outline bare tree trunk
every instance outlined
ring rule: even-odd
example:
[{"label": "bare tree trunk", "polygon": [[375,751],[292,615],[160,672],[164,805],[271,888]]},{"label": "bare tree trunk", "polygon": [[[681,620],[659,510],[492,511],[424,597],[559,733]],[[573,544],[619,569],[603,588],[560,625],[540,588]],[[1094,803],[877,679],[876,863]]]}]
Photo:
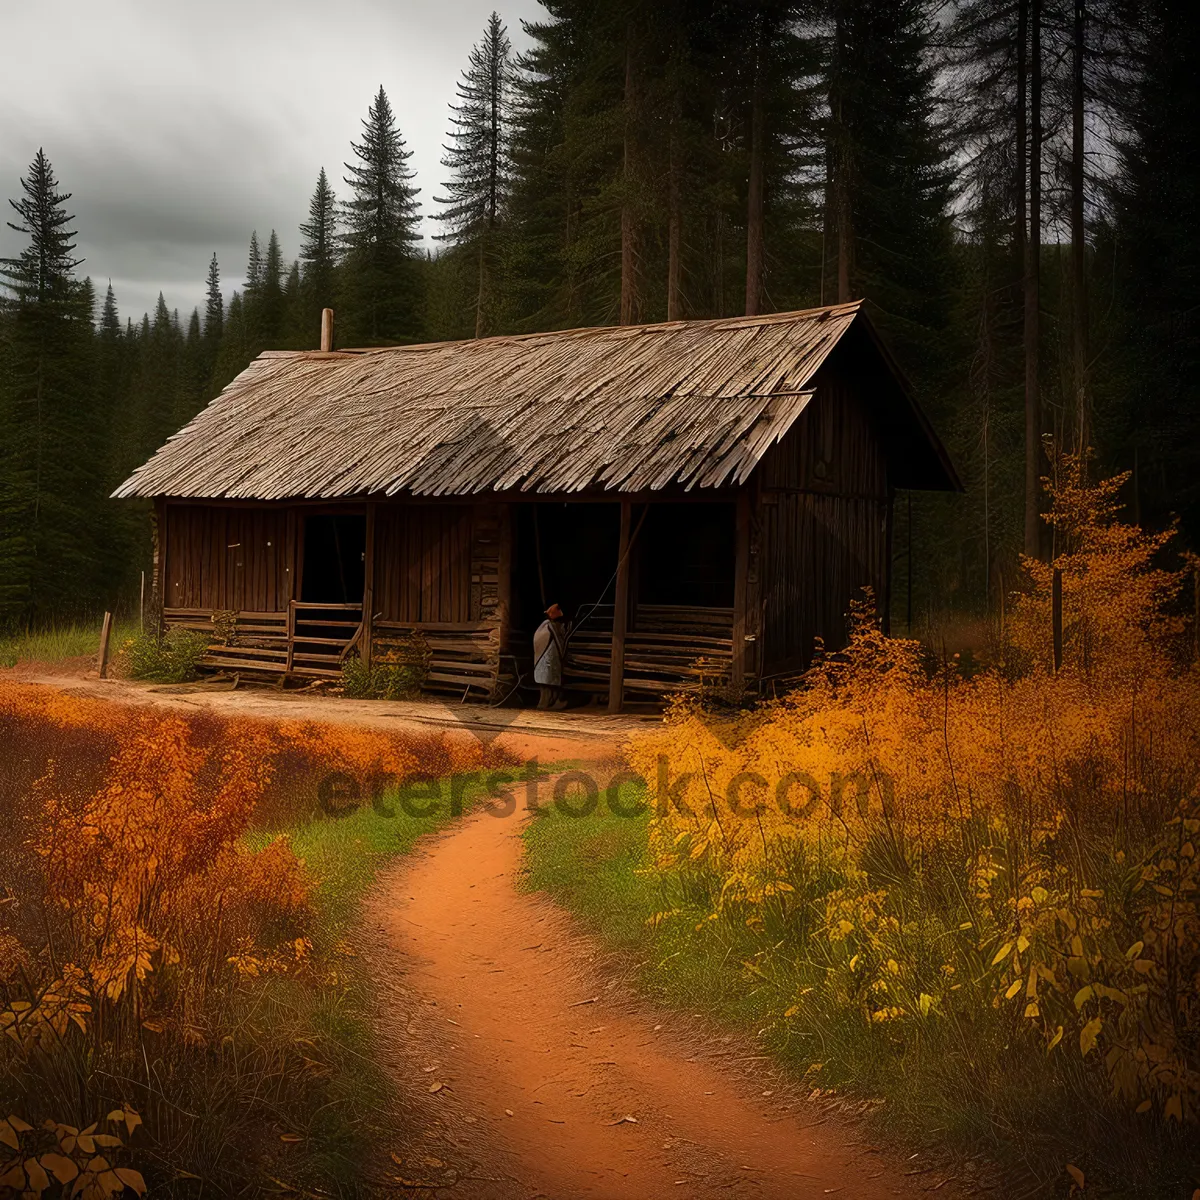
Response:
[{"label": "bare tree trunk", "polygon": [[1025,258],[1028,232],[1027,188],[1028,138],[1027,101],[1028,85],[1027,65],[1029,0],[1018,0],[1017,15],[1017,92],[1015,122],[1016,170],[1014,181],[1014,246],[1017,264],[1023,281],[1026,263]]},{"label": "bare tree trunk", "polygon": [[1042,531],[1040,515],[1041,418],[1039,382],[1039,333],[1041,218],[1041,159],[1042,137],[1041,104],[1042,79],[1041,60],[1041,0],[1031,0],[1031,42],[1029,72],[1030,109],[1029,166],[1029,225],[1025,259],[1024,311],[1025,397],[1025,483],[1024,548],[1027,555],[1034,557],[1039,555]]},{"label": "bare tree trunk", "polygon": [[835,50],[833,74],[833,93],[831,97],[831,112],[833,119],[833,149],[831,160],[833,174],[833,203],[837,234],[837,303],[847,303],[851,298],[853,235],[851,217],[849,171],[849,151],[842,104],[842,48],[844,40],[843,19],[839,8],[835,23]]},{"label": "bare tree trunk", "polygon": [[481,237],[479,245],[478,258],[478,272],[476,306],[476,317],[474,337],[478,339],[482,336],[485,287],[485,254],[484,247],[485,239]]},{"label": "bare tree trunk", "polygon": [[633,200],[635,148],[633,144],[634,138],[635,77],[633,58],[633,30],[631,22],[627,30],[626,67],[624,97],[623,180],[624,185],[621,213],[621,270],[620,325],[629,325],[637,322],[636,251],[635,246],[636,230]]},{"label": "bare tree trunk", "polygon": [[1073,301],[1073,379],[1075,395],[1075,450],[1081,454],[1086,450],[1091,436],[1087,377],[1088,357],[1088,314],[1086,268],[1086,236],[1084,206],[1085,176],[1084,146],[1085,126],[1084,60],[1086,19],[1085,0],[1074,0],[1074,11],[1072,125],[1071,214]]},{"label": "bare tree trunk", "polygon": [[667,293],[667,320],[673,321],[682,319],[681,270],[681,228],[682,224],[681,193],[682,155],[680,141],[681,98],[676,80],[672,105],[669,156],[668,270]]},{"label": "bare tree trunk", "polygon": [[725,279],[724,246],[724,214],[718,209],[715,217],[714,246],[715,273],[714,278],[714,307],[716,316],[721,317],[725,316],[725,296],[724,287]]},{"label": "bare tree trunk", "polygon": [[765,46],[764,18],[759,14],[752,100],[750,161],[748,185],[745,305],[745,315],[757,315],[760,311],[763,265],[764,124],[763,81]]}]

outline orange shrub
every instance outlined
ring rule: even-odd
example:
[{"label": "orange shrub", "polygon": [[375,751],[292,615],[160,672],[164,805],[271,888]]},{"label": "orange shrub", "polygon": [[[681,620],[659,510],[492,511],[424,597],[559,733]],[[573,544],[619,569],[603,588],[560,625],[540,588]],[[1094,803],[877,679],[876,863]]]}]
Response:
[{"label": "orange shrub", "polygon": [[367,776],[383,772],[402,778],[418,771],[440,775],[479,766],[484,753],[474,741],[398,735],[308,721],[268,722],[203,715],[185,718],[35,687],[0,683],[0,733],[15,750],[10,777],[0,779],[0,818],[12,835],[0,868],[0,1055],[19,1054],[58,1100],[43,1096],[56,1120],[86,1099],[98,1072],[118,1073],[142,1060],[148,1036],[159,1054],[170,1045],[204,1050],[231,1036],[224,1024],[233,1000],[267,971],[307,978],[310,971],[313,880],[283,835],[252,851],[244,838],[269,801],[276,817],[294,807],[297,790],[311,792],[313,776],[336,770]]}]

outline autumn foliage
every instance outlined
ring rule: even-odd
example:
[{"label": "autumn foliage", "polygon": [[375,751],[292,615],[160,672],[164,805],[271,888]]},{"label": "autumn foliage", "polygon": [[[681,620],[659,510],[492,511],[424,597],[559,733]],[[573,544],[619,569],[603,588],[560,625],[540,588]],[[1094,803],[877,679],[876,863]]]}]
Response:
[{"label": "autumn foliage", "polygon": [[[657,866],[689,901],[655,916],[660,925],[682,922],[740,949],[745,986],[772,996],[776,1034],[832,1070],[839,1035],[870,1042],[892,1063],[938,1058],[935,1069],[975,1095],[1000,1095],[1024,1062],[1041,1063],[1042,1081],[1087,1106],[1091,1097],[1149,1121],[1194,1125],[1200,1115],[1200,678],[1178,603],[1186,575],[1168,568],[1171,533],[1148,534],[1118,518],[1119,479],[1089,485],[1077,461],[1061,460],[1049,482],[1056,553],[1052,563],[1025,562],[1025,588],[1010,599],[986,663],[970,671],[911,642],[883,635],[868,602],[854,608],[849,646],[819,657],[799,690],[733,723],[714,721],[689,703],[631,749],[634,765],[659,788],[651,845]],[[1054,569],[1062,572],[1062,662],[1055,671],[1052,620]]]},{"label": "autumn foliage", "polygon": [[[319,882],[282,835],[251,851],[245,836],[267,811],[276,819],[301,802],[311,805],[317,777],[334,769],[358,776],[442,774],[478,766],[479,748],[437,737],[406,738],[345,726],[172,716],[15,684],[0,684],[0,734],[14,751],[3,790],[5,860],[0,871],[0,1078],[9,1093],[24,1086],[29,1107],[17,1120],[41,1121],[104,1148],[115,1134],[85,1129],[96,1112],[137,1099],[150,1138],[162,1133],[143,1106],[143,1093],[205,1065],[236,1052],[246,1008],[268,975],[283,975],[319,988],[326,978],[313,938],[313,891]],[[39,1193],[42,1169],[7,1163],[0,1145],[0,1194],[23,1171],[18,1191]],[[97,1197],[124,1190],[123,1175],[107,1162],[88,1186]]]}]

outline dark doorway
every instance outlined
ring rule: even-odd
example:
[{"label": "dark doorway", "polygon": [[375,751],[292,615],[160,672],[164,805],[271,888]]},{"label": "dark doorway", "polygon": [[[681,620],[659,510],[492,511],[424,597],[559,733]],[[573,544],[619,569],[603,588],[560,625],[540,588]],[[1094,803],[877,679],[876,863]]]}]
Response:
[{"label": "dark doorway", "polygon": [[514,506],[514,532],[513,629],[529,633],[540,624],[546,606],[557,601],[572,624],[601,622],[606,615],[610,628],[620,532],[620,505],[612,503],[533,503]]},{"label": "dark doorway", "polygon": [[698,503],[652,503],[644,519],[633,555],[635,566],[634,594],[640,604],[717,608],[731,608],[734,601],[734,574],[736,531],[735,505],[730,503]]},{"label": "dark doorway", "polygon": [[300,597],[302,601],[335,604],[357,604],[363,601],[365,570],[366,519],[361,515],[311,515],[304,518],[303,560]]}]

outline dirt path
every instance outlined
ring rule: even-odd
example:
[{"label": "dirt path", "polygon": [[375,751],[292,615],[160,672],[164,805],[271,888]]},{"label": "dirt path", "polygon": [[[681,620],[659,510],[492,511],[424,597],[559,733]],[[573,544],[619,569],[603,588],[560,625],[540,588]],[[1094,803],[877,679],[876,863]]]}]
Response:
[{"label": "dirt path", "polygon": [[[655,1199],[661,1197],[762,1197],[777,1200],[838,1195],[867,1200],[916,1195],[904,1173],[862,1145],[854,1128],[818,1104],[799,1099],[768,1073],[751,1048],[704,1034],[677,1016],[647,1014],[604,969],[600,952],[551,901],[515,890],[522,852],[521,817],[498,818],[483,812],[383,876],[366,909],[368,963],[378,987],[379,1024],[387,1065],[416,1100],[412,1146],[399,1160],[391,1185],[415,1181],[426,1189],[446,1180],[446,1157],[455,1156],[459,1182],[446,1196]],[[921,1171],[926,1189],[939,1180]]]},{"label": "dirt path", "polygon": [[534,757],[543,762],[590,761],[618,753],[622,743],[632,734],[656,722],[654,717],[629,715],[612,716],[595,708],[556,712],[460,703],[426,696],[414,701],[351,700],[303,690],[287,691],[251,685],[232,690],[230,684],[208,683],[166,685],[114,679],[100,680],[93,669],[87,672],[74,668],[50,672],[45,664],[23,663],[14,668],[0,668],[0,680],[116,703],[157,708],[186,716],[201,711],[265,721],[305,720],[375,729],[390,733],[438,733],[495,746],[521,761]]}]

